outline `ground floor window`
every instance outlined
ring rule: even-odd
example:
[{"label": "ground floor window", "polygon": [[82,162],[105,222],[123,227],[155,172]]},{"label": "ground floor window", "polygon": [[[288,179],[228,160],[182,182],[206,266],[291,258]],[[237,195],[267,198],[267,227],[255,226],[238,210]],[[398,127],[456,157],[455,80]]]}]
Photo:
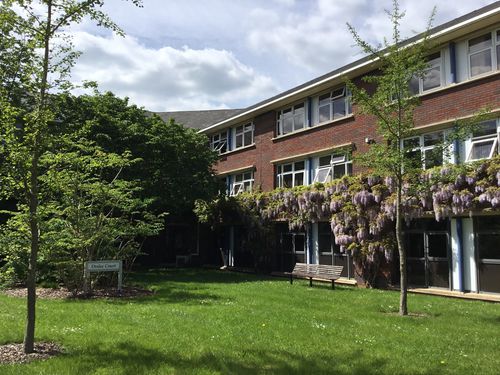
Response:
[{"label": "ground floor window", "polygon": [[478,282],[480,291],[489,292],[500,293],[500,217],[486,216],[488,217],[476,217],[474,220],[474,235],[475,241]]}]

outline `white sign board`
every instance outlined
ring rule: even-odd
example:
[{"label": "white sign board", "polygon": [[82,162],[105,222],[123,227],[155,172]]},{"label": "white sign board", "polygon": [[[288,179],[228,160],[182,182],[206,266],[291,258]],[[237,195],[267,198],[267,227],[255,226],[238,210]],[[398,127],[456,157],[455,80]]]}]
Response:
[{"label": "white sign board", "polygon": [[92,272],[118,272],[118,290],[121,291],[122,287],[122,270],[123,264],[122,260],[102,260],[100,261],[88,261],[84,263],[84,270],[86,278]]}]

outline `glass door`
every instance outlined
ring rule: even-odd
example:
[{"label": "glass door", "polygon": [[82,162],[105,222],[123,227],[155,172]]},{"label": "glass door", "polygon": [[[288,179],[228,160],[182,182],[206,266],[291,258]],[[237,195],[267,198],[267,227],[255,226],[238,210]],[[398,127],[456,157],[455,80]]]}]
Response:
[{"label": "glass door", "polygon": [[438,232],[427,232],[425,238],[426,238],[427,286],[447,288],[450,288],[449,251],[449,238],[448,233]]}]

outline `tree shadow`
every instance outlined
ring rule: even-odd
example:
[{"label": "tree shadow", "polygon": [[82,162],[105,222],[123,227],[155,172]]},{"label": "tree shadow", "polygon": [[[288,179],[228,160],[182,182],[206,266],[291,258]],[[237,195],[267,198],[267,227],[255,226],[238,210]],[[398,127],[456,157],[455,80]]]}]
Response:
[{"label": "tree shadow", "polygon": [[129,275],[127,281],[134,283],[141,283],[156,284],[160,282],[170,281],[178,283],[188,284],[209,283],[207,284],[220,283],[227,284],[244,283],[266,281],[275,279],[270,276],[257,274],[242,273],[225,270],[210,270],[198,268],[174,268],[170,269],[151,269],[147,271],[134,272]]},{"label": "tree shadow", "polygon": [[129,342],[120,342],[112,349],[104,349],[100,347],[95,347],[84,353],[67,354],[75,357],[76,373],[93,373],[107,369],[112,369],[122,374],[133,375],[151,372],[160,373],[198,373],[202,372],[232,374],[350,374],[361,375],[383,373],[388,363],[387,358],[375,358],[366,356],[362,350],[355,350],[347,353],[341,357],[322,354],[312,357],[305,356],[285,350],[258,350],[241,348],[229,353],[221,353],[220,351],[206,352],[196,355],[173,351],[164,352],[157,349],[148,348]]}]

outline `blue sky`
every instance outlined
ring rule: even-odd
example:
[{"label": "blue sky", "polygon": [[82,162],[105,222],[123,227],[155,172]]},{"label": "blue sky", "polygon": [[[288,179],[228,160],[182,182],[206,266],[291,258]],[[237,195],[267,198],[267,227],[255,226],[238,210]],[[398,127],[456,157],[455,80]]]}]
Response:
[{"label": "blue sky", "polygon": [[[346,22],[353,24],[363,38],[375,44],[390,36],[391,25],[384,10],[392,7],[392,0],[178,0],[143,0],[143,8],[137,8],[123,0],[107,0],[104,8],[128,35],[123,39],[86,21],[72,30],[76,47],[83,53],[73,71],[73,81],[96,80],[102,90],[110,90],[120,96],[128,96],[132,102],[149,110],[162,111],[231,108],[243,108],[356,60],[362,56],[347,31]],[[407,0],[399,2],[407,15],[402,25],[403,35],[410,36],[424,30],[436,0]],[[438,1],[435,26],[493,2],[481,0],[456,0],[447,2]]]}]

